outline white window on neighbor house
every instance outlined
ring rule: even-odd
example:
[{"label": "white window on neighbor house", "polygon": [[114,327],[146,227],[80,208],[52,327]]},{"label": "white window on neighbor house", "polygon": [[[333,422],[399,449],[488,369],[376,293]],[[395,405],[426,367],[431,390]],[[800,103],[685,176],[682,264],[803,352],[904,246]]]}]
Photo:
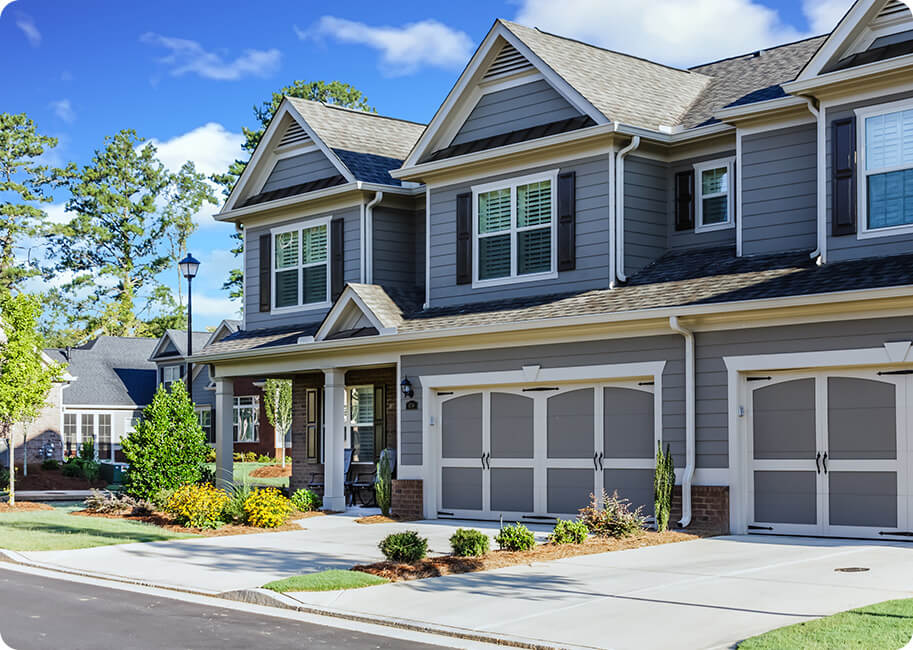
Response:
[{"label": "white window on neighbor house", "polygon": [[113,460],[113,442],[112,415],[107,413],[97,414],[97,434],[96,453],[99,460]]},{"label": "white window on neighbor house", "polygon": [[173,382],[181,379],[181,365],[171,365],[162,367],[162,384],[168,389]]},{"label": "white window on neighbor house", "polygon": [[473,187],[473,286],[489,286],[557,277],[556,197],[557,169],[546,173]]},{"label": "white window on neighbor house", "polygon": [[202,429],[206,436],[207,443],[214,444],[215,440],[212,424],[212,408],[208,407],[198,407],[196,410],[198,421]]},{"label": "white window on neighbor house", "polygon": [[353,461],[374,463],[374,387],[370,385],[347,388],[345,396],[345,416],[346,438],[349,447],[353,449]]},{"label": "white window on neighbor house", "polygon": [[329,305],[330,287],[329,261],[330,257],[329,226],[330,218],[318,220],[304,225],[299,224],[273,229],[271,233],[273,238],[272,293],[273,311],[317,308]]},{"label": "white window on neighbor house", "polygon": [[78,438],[78,441],[80,445],[88,440],[92,440],[97,451],[98,444],[95,438],[95,418],[94,414],[84,413],[80,415],[80,426]]},{"label": "white window on neighbor house", "polygon": [[234,442],[259,442],[259,400],[257,396],[240,396],[234,397],[233,414],[233,438]]},{"label": "white window on neighbor house", "polygon": [[734,203],[732,199],[734,158],[723,159],[703,162],[694,164],[695,176],[695,232],[704,232],[734,227]]},{"label": "white window on neighbor house", "polygon": [[64,413],[63,418],[64,456],[69,457],[78,454],[78,434],[77,413]]},{"label": "white window on neighbor house", "polygon": [[858,145],[857,167],[859,171],[858,196],[858,211],[860,218],[860,237],[887,235],[902,232],[913,232],[913,99],[883,105],[857,109],[857,141]]}]

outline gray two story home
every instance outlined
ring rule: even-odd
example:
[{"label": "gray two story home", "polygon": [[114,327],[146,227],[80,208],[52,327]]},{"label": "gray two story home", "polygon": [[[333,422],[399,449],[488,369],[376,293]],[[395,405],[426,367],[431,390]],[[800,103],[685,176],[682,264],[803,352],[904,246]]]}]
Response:
[{"label": "gray two story home", "polygon": [[[244,228],[245,317],[238,331],[206,346],[193,360],[211,365],[218,413],[230,413],[234,378],[284,375],[294,380],[293,487],[305,486],[314,473],[323,473],[327,508],[343,509],[347,448],[356,463],[372,464],[384,447],[396,450],[395,511],[408,516],[544,521],[575,515],[595,491],[614,492],[652,511],[652,476],[657,445],[671,445],[680,492],[676,516],[681,525],[722,523],[734,531],[906,539],[913,531],[913,15],[898,0],[857,0],[831,34],[681,70],[505,21],[496,21],[428,126],[290,98],[284,101],[218,218]],[[216,417],[219,476],[231,476],[231,419]]]}]

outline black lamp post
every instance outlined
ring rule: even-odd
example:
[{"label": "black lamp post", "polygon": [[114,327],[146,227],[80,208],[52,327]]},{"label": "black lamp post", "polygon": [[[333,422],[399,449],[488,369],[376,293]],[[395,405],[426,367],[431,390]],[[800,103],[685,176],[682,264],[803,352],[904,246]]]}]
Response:
[{"label": "black lamp post", "polygon": [[[192,337],[193,333],[192,324],[192,305],[191,288],[192,280],[197,274],[200,263],[189,252],[186,257],[179,262],[179,268],[182,275],[186,278],[188,283],[187,298],[187,357],[192,356]],[[186,365],[186,388],[189,397],[192,403],[192,364],[188,361]]]}]

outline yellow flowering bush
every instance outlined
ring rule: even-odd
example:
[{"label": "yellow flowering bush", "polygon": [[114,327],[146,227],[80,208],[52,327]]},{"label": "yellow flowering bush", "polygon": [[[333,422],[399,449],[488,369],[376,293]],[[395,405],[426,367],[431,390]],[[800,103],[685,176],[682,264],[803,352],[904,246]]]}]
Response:
[{"label": "yellow flowering bush", "polygon": [[177,489],[168,499],[165,508],[169,512],[175,515],[181,525],[203,528],[219,526],[222,513],[229,500],[228,494],[207,483],[205,484],[187,484]]},{"label": "yellow flowering bush", "polygon": [[245,500],[243,506],[247,522],[251,526],[267,528],[277,527],[285,523],[293,508],[292,502],[275,488],[262,488],[253,490]]}]

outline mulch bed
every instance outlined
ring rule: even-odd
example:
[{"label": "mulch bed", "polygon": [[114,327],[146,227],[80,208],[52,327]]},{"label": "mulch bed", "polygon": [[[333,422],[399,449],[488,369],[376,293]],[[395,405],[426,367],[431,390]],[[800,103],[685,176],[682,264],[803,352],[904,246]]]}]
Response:
[{"label": "mulch bed", "polygon": [[295,513],[286,524],[275,528],[262,528],[236,524],[225,524],[215,529],[203,529],[192,527],[186,527],[178,524],[174,517],[168,513],[156,512],[150,515],[115,514],[109,513],[99,513],[81,510],[69,513],[76,516],[96,517],[134,521],[152,524],[158,527],[175,532],[196,534],[208,537],[215,537],[248,534],[302,530],[300,526],[294,523],[295,519],[305,518],[314,515],[314,513]]},{"label": "mulch bed", "polygon": [[291,467],[291,463],[287,463],[286,467],[283,468],[281,465],[267,465],[257,468],[250,473],[250,476],[254,478],[269,478],[290,477],[292,469]]},{"label": "mulch bed", "polygon": [[378,514],[379,515],[371,515],[359,518],[355,520],[356,523],[363,524],[394,523],[398,523],[412,521],[417,521],[413,518],[401,517],[394,516],[390,517]]},{"label": "mulch bed", "polygon": [[482,557],[460,557],[448,555],[432,558],[426,558],[415,563],[380,562],[368,565],[356,565],[352,569],[386,578],[392,581],[405,581],[488,570],[543,561],[686,541],[720,533],[712,531],[696,531],[692,532],[668,531],[661,533],[646,531],[643,535],[620,539],[591,537],[582,545],[567,544],[563,545],[541,544],[531,550],[514,552],[495,550]]},{"label": "mulch bed", "polygon": [[0,513],[19,512],[53,510],[53,507],[44,503],[17,501],[14,507],[9,506],[8,502],[5,501],[0,504]]},{"label": "mulch bed", "polygon": [[92,488],[103,488],[107,486],[107,482],[100,479],[92,482],[80,477],[64,476],[61,470],[42,470],[39,465],[28,467],[28,476],[23,476],[21,467],[17,468],[15,486],[16,490],[31,491],[62,490],[84,490]]}]

